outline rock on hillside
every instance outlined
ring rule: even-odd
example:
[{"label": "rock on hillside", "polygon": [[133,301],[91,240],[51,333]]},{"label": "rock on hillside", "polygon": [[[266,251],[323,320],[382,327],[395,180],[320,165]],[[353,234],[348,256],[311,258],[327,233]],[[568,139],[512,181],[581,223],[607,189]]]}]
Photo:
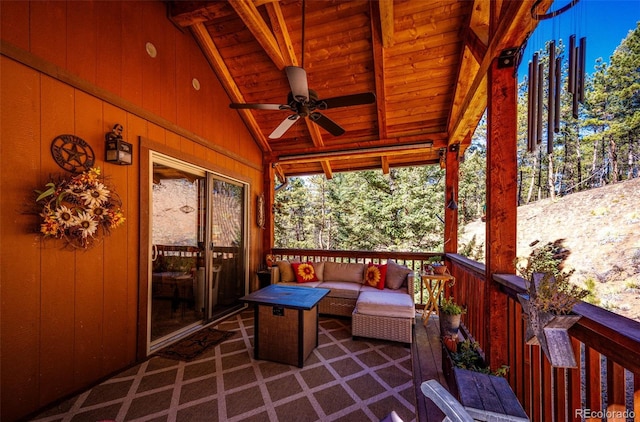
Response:
[{"label": "rock on hillside", "polygon": [[[527,257],[532,249],[530,244],[538,240],[538,246],[564,238],[564,245],[570,252],[565,264],[566,269],[576,269],[572,281],[582,285],[591,278],[595,283],[600,305],[622,315],[640,320],[640,179],[634,179],[573,194],[554,200],[543,200],[518,208],[518,257]],[[485,224],[479,220],[466,225],[459,244],[466,244],[475,234],[477,243],[485,243]]]}]

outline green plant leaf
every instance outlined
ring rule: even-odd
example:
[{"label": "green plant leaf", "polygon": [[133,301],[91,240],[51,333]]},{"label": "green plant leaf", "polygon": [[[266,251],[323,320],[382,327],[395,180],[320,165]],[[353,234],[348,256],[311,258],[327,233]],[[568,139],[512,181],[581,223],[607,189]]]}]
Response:
[{"label": "green plant leaf", "polygon": [[36,198],[36,202],[38,202],[43,199],[54,194],[56,186],[53,182],[51,182],[44,185],[50,188],[44,191],[40,191],[36,190],[35,192],[40,195]]}]

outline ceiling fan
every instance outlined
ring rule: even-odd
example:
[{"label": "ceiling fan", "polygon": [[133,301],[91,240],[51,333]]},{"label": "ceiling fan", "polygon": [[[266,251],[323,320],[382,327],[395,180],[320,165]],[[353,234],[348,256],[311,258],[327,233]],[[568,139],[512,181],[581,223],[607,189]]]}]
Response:
[{"label": "ceiling fan", "polygon": [[307,117],[336,137],[345,133],[344,129],[332,120],[317,110],[376,103],[376,97],[374,93],[370,92],[320,99],[315,91],[308,88],[306,71],[302,67],[288,66],[286,72],[291,90],[287,98],[287,104],[238,103],[231,103],[230,107],[234,109],[286,110],[294,113],[283,120],[268,137],[272,139],[279,139],[298,119]]}]

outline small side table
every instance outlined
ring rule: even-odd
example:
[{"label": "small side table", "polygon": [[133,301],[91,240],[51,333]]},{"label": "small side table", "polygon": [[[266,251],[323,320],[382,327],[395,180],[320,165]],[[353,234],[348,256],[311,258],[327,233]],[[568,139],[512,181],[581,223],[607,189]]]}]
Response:
[{"label": "small side table", "polygon": [[271,283],[271,271],[268,269],[262,269],[264,270],[259,270],[257,271],[257,275],[259,283],[259,288],[261,289],[270,285]]},{"label": "small side table", "polygon": [[427,274],[421,275],[421,281],[423,286],[427,291],[428,295],[428,299],[422,314],[423,323],[426,327],[431,313],[435,311],[437,315],[439,315],[438,308],[438,301],[446,283],[450,281],[450,287],[455,283],[455,279],[452,275],[447,273],[448,274]]}]

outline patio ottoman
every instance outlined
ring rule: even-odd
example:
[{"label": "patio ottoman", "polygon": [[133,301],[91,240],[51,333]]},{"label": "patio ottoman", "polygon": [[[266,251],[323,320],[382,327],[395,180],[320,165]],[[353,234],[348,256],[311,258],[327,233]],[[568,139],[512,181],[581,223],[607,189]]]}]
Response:
[{"label": "patio ottoman", "polygon": [[356,307],[352,314],[352,336],[372,338],[394,341],[411,344],[413,336],[413,327],[415,319],[415,307],[413,299],[408,293],[386,290],[375,292],[369,291],[361,292],[356,303]]}]

